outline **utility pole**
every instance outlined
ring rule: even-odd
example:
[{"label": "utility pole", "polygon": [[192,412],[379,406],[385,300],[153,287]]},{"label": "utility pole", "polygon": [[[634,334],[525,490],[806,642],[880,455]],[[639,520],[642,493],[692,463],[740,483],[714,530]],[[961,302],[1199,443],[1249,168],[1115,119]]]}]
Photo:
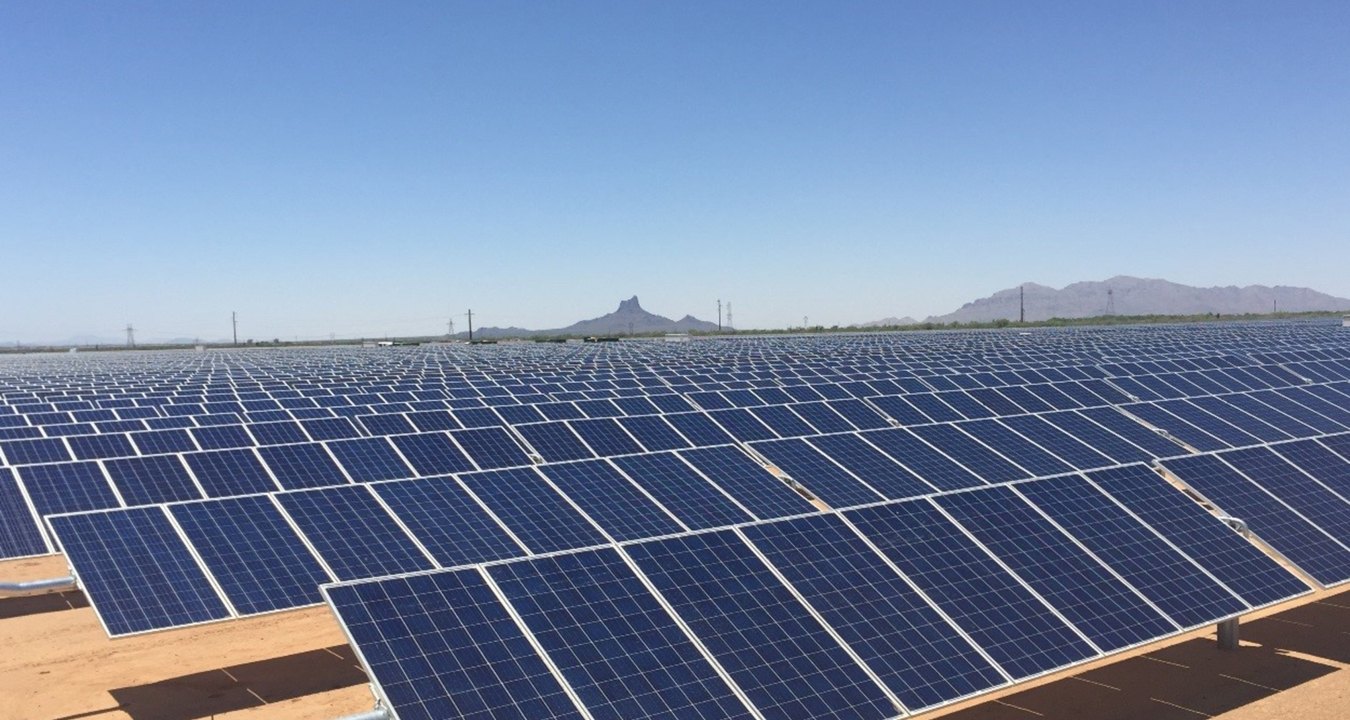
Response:
[{"label": "utility pole", "polygon": [[722,330],[722,303],[719,297],[717,301],[718,315],[718,328],[719,334]]},{"label": "utility pole", "polygon": [[1115,308],[1114,297],[1112,288],[1108,288],[1107,316],[1115,316]]},{"label": "utility pole", "polygon": [[1019,323],[1025,323],[1025,318],[1024,291],[1024,286],[1019,286]]},{"label": "utility pole", "polygon": [[1278,312],[1278,301],[1277,299],[1273,299],[1273,313],[1277,314]]},{"label": "utility pole", "polygon": [[134,329],[132,325],[128,324],[125,329],[127,334],[127,347],[131,348],[135,348],[134,335]]},{"label": "utility pole", "polygon": [[732,311],[732,305],[730,301],[728,301],[727,306],[727,330],[734,330],[734,325]]},{"label": "utility pole", "polygon": [[453,338],[454,334],[454,325],[453,318],[448,319],[448,333],[447,333],[449,337]]},{"label": "utility pole", "polygon": [[233,342],[233,346],[238,346],[237,327],[237,312],[232,311]]},{"label": "utility pole", "polygon": [[808,320],[809,320],[808,316],[803,315],[803,322],[802,326],[803,330],[806,330],[809,326]]},{"label": "utility pole", "polygon": [[472,318],[473,314],[471,309],[467,310],[468,326],[468,339],[471,344],[473,340],[473,331]]}]

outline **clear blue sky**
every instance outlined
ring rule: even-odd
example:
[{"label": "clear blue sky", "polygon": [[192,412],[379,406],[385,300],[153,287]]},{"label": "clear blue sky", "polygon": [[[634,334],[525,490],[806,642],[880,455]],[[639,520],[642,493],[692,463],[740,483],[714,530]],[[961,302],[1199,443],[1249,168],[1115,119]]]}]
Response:
[{"label": "clear blue sky", "polygon": [[1290,284],[1350,297],[1350,2],[881,2],[873,3],[581,2],[9,2],[0,14],[0,340],[42,341],[85,335],[115,338],[129,321],[142,337],[228,337],[230,312],[238,310],[242,338],[443,332],[448,314],[473,307],[477,324],[552,327],[608,312],[633,293],[654,313],[715,318],[717,298],[732,302],[740,328],[863,322],[891,315],[928,316],[1027,280],[1053,286],[1127,273],[1201,285]]}]

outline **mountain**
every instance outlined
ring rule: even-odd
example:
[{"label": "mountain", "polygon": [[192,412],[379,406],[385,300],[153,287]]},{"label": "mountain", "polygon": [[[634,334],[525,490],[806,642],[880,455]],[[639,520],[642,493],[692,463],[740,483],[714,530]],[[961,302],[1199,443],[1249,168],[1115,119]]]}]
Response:
[{"label": "mountain", "polygon": [[[699,331],[707,332],[719,330],[717,324],[686,315],[678,321],[648,312],[641,307],[637,295],[621,302],[616,311],[593,319],[583,320],[563,328],[540,330],[528,330],[521,328],[483,328],[474,332],[475,338],[525,337],[534,335],[609,336]],[[465,337],[467,333],[460,333],[456,337]]]},{"label": "mountain", "polygon": [[863,323],[857,326],[862,328],[883,327],[895,327],[916,325],[920,322],[909,316],[897,318],[892,316],[884,318],[880,320]]},{"label": "mountain", "polygon": [[1336,297],[1306,288],[1282,286],[1271,287],[1259,285],[1199,288],[1157,279],[1117,276],[1104,281],[1077,282],[1058,289],[1032,283],[999,291],[990,296],[966,304],[950,314],[929,317],[926,321],[937,323],[962,322],[986,322],[1002,319],[1017,320],[1019,316],[1019,295],[1024,292],[1025,318],[1029,321],[1063,318],[1095,317],[1109,314],[1124,315],[1261,314],[1277,309],[1282,312],[1337,311],[1350,309],[1350,299]]}]

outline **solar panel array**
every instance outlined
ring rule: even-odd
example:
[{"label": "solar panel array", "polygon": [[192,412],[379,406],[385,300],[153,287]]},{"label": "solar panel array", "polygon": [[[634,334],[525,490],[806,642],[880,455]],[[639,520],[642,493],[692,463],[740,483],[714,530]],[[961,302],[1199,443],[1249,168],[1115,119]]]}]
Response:
[{"label": "solar panel array", "polygon": [[[1292,597],[1308,588],[1143,463],[1154,463],[1212,505],[1245,519],[1256,535],[1322,585],[1350,578],[1350,336],[1327,324],[1281,324],[735,339],[676,344],[528,345],[5,358],[0,367],[0,554],[9,558],[64,550],[109,634],[119,635],[312,605],[329,582],[329,597],[400,718],[509,713],[608,716],[889,716],[923,709]],[[384,637],[391,625],[430,627],[452,650]],[[454,698],[408,679],[454,668],[465,677],[436,679]],[[592,621],[560,615],[578,596],[595,605]],[[503,647],[483,647],[485,625]]]}]

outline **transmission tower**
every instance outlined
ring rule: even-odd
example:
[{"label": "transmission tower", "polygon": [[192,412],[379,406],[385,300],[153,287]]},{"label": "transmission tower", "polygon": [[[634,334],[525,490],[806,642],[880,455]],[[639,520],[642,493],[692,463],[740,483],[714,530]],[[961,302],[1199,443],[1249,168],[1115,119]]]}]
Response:
[{"label": "transmission tower", "polygon": [[728,330],[734,330],[734,325],[732,311],[732,306],[730,301],[728,301],[727,306],[727,319],[726,323]]},{"label": "transmission tower", "polygon": [[1108,288],[1108,300],[1106,312],[1107,316],[1114,316],[1116,311],[1113,290],[1114,289]]},{"label": "transmission tower", "polygon": [[135,348],[134,333],[134,329],[132,325],[128,324],[125,329],[127,336],[127,347],[131,348]]}]

